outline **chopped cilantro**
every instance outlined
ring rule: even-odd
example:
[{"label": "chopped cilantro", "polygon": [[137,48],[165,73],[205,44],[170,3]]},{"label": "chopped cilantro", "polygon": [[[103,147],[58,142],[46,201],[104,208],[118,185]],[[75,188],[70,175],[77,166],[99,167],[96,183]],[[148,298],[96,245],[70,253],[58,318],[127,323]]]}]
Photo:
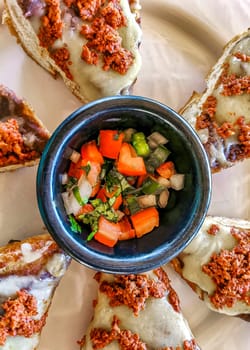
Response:
[{"label": "chopped cilantro", "polygon": [[71,189],[78,181],[78,179],[74,177],[69,177],[69,179],[66,185],[65,186],[66,189]]},{"label": "chopped cilantro", "polygon": [[81,169],[85,171],[86,173],[86,175],[88,175],[91,169],[91,166],[89,162],[87,165],[83,166],[81,166]]},{"label": "chopped cilantro", "polygon": [[71,230],[76,233],[81,233],[82,231],[81,227],[74,217],[73,215],[69,215],[68,217],[71,225]]}]

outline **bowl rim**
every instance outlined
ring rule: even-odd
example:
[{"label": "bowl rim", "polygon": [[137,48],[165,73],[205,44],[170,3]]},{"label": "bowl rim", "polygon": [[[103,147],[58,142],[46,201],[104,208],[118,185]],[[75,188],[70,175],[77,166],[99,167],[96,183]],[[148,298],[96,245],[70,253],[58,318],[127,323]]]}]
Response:
[{"label": "bowl rim", "polygon": [[[131,95],[121,96],[117,95],[110,97],[106,97],[94,101],[82,106],[74,111],[55,129],[45,147],[38,166],[36,181],[36,192],[39,211],[43,221],[48,231],[60,247],[76,261],[90,268],[100,271],[110,273],[141,273],[156,268],[165,264],[178,255],[194,238],[197,234],[205,218],[210,204],[212,187],[211,184],[211,172],[208,158],[205,150],[198,135],[189,123],[180,115],[170,107],[156,100],[147,97]],[[191,224],[186,235],[185,242],[178,246],[171,247],[175,250],[170,255],[167,245],[161,248],[148,254],[124,260],[116,259],[110,256],[105,256],[92,250],[92,252],[85,246],[76,241],[66,229],[61,221],[55,204],[53,201],[53,182],[55,178],[55,174],[53,171],[53,154],[63,150],[72,136],[86,121],[90,121],[91,117],[89,113],[97,107],[104,104],[105,109],[109,106],[117,108],[120,102],[119,108],[126,107],[131,104],[138,107],[139,102],[145,105],[140,109],[150,108],[155,112],[156,109],[167,114],[170,119],[182,125],[192,142],[196,144],[199,155],[203,160],[201,164],[201,176],[204,182],[204,187],[201,193],[199,212],[196,212]],[[63,141],[59,136],[62,131],[65,135]],[[46,163],[47,154],[50,160]],[[45,204],[46,198],[51,200]],[[48,187],[47,191],[43,190]]]}]

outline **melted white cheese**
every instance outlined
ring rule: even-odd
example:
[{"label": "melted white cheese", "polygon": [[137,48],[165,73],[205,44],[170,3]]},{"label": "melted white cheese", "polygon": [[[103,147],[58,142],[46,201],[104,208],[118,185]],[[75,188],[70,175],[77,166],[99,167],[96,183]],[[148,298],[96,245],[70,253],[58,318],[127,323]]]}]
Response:
[{"label": "melted white cheese", "polygon": [[43,248],[39,249],[33,250],[32,245],[29,243],[25,243],[21,244],[21,250],[23,257],[24,262],[26,263],[30,263],[41,258],[43,254],[48,248],[52,243],[52,241],[48,241]]},{"label": "melted white cheese", "polygon": [[0,350],[32,350],[36,349],[39,343],[39,336],[38,334],[34,334],[32,337],[28,338],[27,338],[23,336],[8,337],[4,345],[2,346],[0,346]]},{"label": "melted white cheese", "polygon": [[[223,220],[215,218],[207,217],[204,222],[198,234],[183,252],[180,257],[184,264],[182,272],[185,279],[196,284],[201,290],[206,292],[208,296],[214,293],[216,286],[209,275],[203,272],[201,268],[203,265],[208,263],[213,253],[218,253],[223,249],[231,250],[235,246],[237,242],[230,232],[232,226],[237,226],[237,222],[228,220]],[[224,307],[220,310],[216,309],[210,301],[209,297],[206,296],[205,300],[209,307],[214,310],[232,315],[242,313],[250,313],[250,306],[247,306],[245,303],[237,301],[234,307],[230,308]],[[207,231],[211,226],[213,224],[217,225],[220,229],[215,235],[208,234]],[[244,221],[240,221],[238,227],[246,228],[250,229],[250,224]]]},{"label": "melted white cheese", "polygon": [[[147,344],[147,348],[152,350],[164,348],[168,346],[175,348],[179,346],[183,349],[183,341],[193,339],[193,336],[186,321],[181,313],[175,311],[167,299],[166,296],[162,298],[147,298],[145,309],[140,311],[138,316],[135,316],[131,308],[124,305],[116,307],[111,307],[109,304],[109,299],[105,293],[98,293],[98,303],[95,308],[95,312],[94,317],[89,327],[85,344],[82,348],[82,350],[93,350],[89,334],[90,330],[94,328],[99,328],[110,329],[113,320],[113,316],[116,315],[120,321],[119,328],[130,330],[133,334],[138,334],[141,340]],[[121,348],[115,340],[103,349],[108,350],[117,350]],[[105,280],[112,280],[113,276],[103,274]],[[150,278],[155,279],[155,275],[150,271]]]}]

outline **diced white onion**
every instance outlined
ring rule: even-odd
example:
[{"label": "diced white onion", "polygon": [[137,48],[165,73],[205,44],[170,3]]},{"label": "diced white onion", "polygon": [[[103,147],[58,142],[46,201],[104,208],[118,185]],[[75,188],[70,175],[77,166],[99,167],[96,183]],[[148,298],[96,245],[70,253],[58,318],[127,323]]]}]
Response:
[{"label": "diced white onion", "polygon": [[74,163],[77,163],[80,158],[81,154],[80,156],[80,153],[74,150],[73,150],[69,159]]},{"label": "diced white onion", "polygon": [[81,197],[83,200],[87,198],[87,200],[90,196],[92,192],[92,187],[88,180],[87,179],[85,175],[82,175],[78,182],[79,194],[80,192]]},{"label": "diced white onion", "polygon": [[157,147],[159,145],[163,145],[167,143],[168,141],[163,135],[156,131],[149,135],[147,139],[148,139],[149,146],[153,149]]},{"label": "diced white onion", "polygon": [[137,201],[139,205],[140,208],[147,208],[152,206],[156,206],[157,202],[156,204],[156,196],[152,194],[148,194],[150,195],[145,195],[137,197]]},{"label": "diced white onion", "polygon": [[81,207],[80,205],[74,196],[72,192],[64,192],[61,194],[63,199],[64,205],[67,215],[73,214],[77,214]]},{"label": "diced white onion", "polygon": [[63,173],[61,176],[61,183],[62,185],[66,185],[68,182],[68,180],[69,178],[67,173]]},{"label": "diced white onion", "polygon": [[[67,215],[73,214],[76,215],[79,211],[81,209],[81,205],[80,204],[77,200],[72,190],[72,188],[70,191],[62,192],[61,194],[63,199],[64,205]],[[77,187],[78,185],[80,195],[82,199],[83,200],[87,199],[88,200],[92,192],[92,187],[87,179],[85,175],[82,175],[78,182]]]},{"label": "diced white onion", "polygon": [[160,195],[158,200],[158,204],[160,208],[165,208],[168,202],[169,196],[169,192],[167,188],[163,191],[162,191]]},{"label": "diced white onion", "polygon": [[161,176],[160,175],[157,179],[157,182],[161,185],[167,188],[171,187],[171,185],[170,180],[165,178]]},{"label": "diced white onion", "polygon": [[171,188],[173,188],[175,190],[180,190],[184,188],[184,183],[185,175],[183,174],[175,174],[171,176],[170,179]]}]

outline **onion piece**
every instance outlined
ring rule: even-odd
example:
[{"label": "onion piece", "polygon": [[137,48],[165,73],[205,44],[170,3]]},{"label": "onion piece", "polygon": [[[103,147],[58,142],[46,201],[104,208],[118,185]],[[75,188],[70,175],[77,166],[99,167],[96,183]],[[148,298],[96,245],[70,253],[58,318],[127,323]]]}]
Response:
[{"label": "onion piece", "polygon": [[62,192],[61,194],[63,199],[64,205],[67,215],[73,214],[75,215],[77,214],[81,207],[81,206],[76,199],[73,193],[68,191],[66,192]]},{"label": "onion piece", "polygon": [[68,183],[69,177],[67,173],[66,172],[62,174],[61,175],[61,183],[62,185],[66,185]]},{"label": "onion piece", "polygon": [[150,195],[145,195],[137,197],[137,202],[140,208],[146,208],[150,207],[155,206],[157,205],[156,200],[156,196],[152,194],[148,194]]},{"label": "onion piece", "polygon": [[169,192],[167,188],[164,191],[163,190],[159,196],[158,202],[158,206],[161,208],[165,208],[168,202],[169,196]]},{"label": "onion piece", "polygon": [[184,183],[185,175],[183,174],[175,174],[171,176],[170,179],[171,188],[178,191],[178,190],[182,190],[184,187]]},{"label": "onion piece", "polygon": [[91,186],[84,173],[80,178],[77,185],[78,185],[79,191],[81,197],[84,202],[89,198],[92,192],[92,186]]},{"label": "onion piece", "polygon": [[163,135],[156,131],[157,132],[154,132],[147,137],[149,146],[153,149],[157,148],[157,146],[166,144],[168,141]]},{"label": "onion piece", "polygon": [[73,150],[71,154],[69,159],[74,163],[77,163],[79,160],[81,156],[80,153],[74,150]]}]

